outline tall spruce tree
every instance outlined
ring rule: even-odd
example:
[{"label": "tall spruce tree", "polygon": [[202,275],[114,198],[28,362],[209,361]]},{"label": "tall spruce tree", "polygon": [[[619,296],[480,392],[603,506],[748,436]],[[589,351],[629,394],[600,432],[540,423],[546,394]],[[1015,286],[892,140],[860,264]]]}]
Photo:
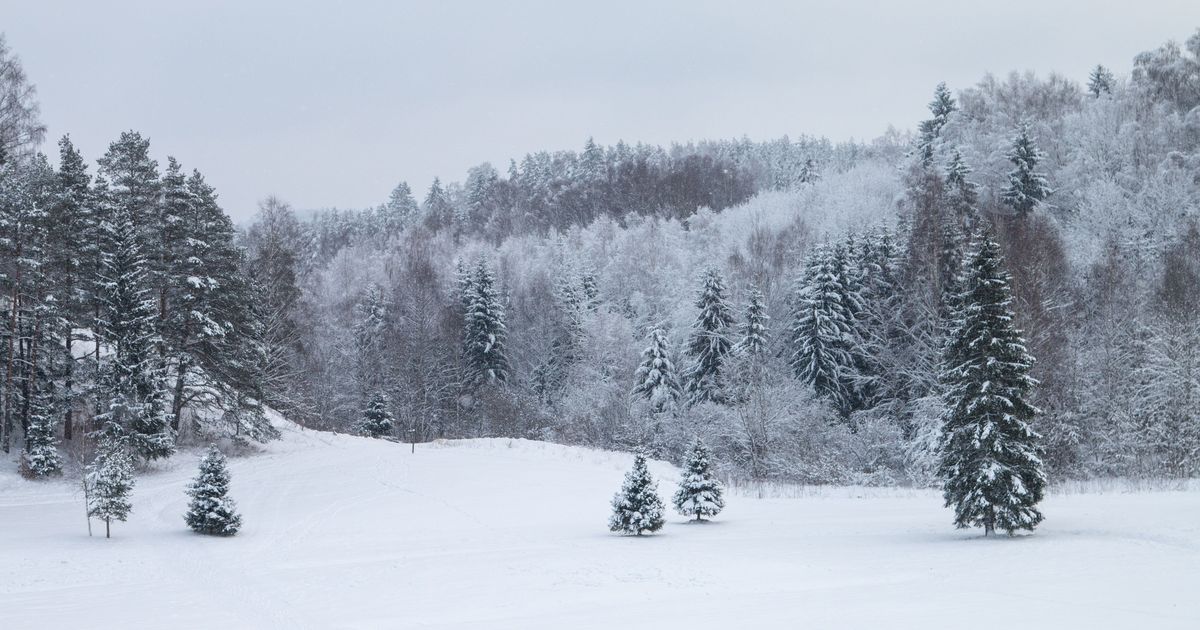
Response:
[{"label": "tall spruce tree", "polygon": [[689,340],[688,351],[694,362],[687,379],[687,388],[691,402],[721,402],[724,398],[722,378],[722,364],[732,348],[730,333],[735,322],[732,309],[728,303],[724,283],[719,271],[711,266],[702,274],[702,286],[695,304],[699,311]]},{"label": "tall spruce tree", "polygon": [[493,384],[503,384],[508,380],[509,368],[506,346],[506,329],[504,321],[504,312],[499,291],[495,285],[495,279],[487,262],[481,259],[470,279],[470,290],[463,292],[463,302],[469,301],[465,315],[464,353],[467,371],[467,380],[474,385]]},{"label": "tall spruce tree", "polygon": [[725,507],[721,484],[714,476],[711,469],[711,453],[703,441],[698,436],[689,450],[678,489],[673,498],[674,506],[679,513],[686,516],[694,516],[697,522],[717,514]]},{"label": "tall spruce tree", "polygon": [[635,384],[630,396],[646,400],[652,413],[662,413],[673,409],[679,401],[682,394],[674,364],[670,357],[669,345],[665,332],[660,328],[654,328],[649,335],[649,344],[642,354],[642,360],[634,375]]},{"label": "tall spruce tree", "polygon": [[810,255],[806,265],[805,277],[800,284],[794,305],[795,310],[790,342],[791,352],[790,363],[797,377],[804,383],[812,386],[817,394],[828,399],[844,416],[848,415],[855,401],[854,377],[855,369],[855,355],[852,351],[852,315],[847,309],[843,297],[846,291],[829,248],[821,245]]},{"label": "tall spruce tree", "polygon": [[111,522],[116,521],[125,521],[132,509],[130,497],[134,484],[133,462],[126,448],[117,440],[105,438],[101,442],[95,459],[86,472],[85,481],[88,491],[88,516],[98,518],[105,522],[106,538],[111,537]]},{"label": "tall spruce tree", "polygon": [[76,374],[76,360],[72,351],[75,323],[91,323],[89,303],[86,298],[87,279],[97,268],[88,264],[88,257],[95,254],[92,249],[92,234],[95,227],[95,209],[90,188],[90,179],[84,159],[66,135],[58,142],[60,149],[56,200],[49,207],[47,222],[47,273],[54,299],[60,310],[60,319],[53,324],[53,333],[62,343],[61,395],[63,411],[63,438],[69,441],[73,436],[73,412],[76,402],[83,392]]},{"label": "tall spruce tree", "polygon": [[102,433],[108,438],[125,440],[140,457],[149,460],[166,457],[174,452],[174,433],[167,417],[163,363],[156,349],[158,340],[155,330],[155,299],[148,281],[145,259],[139,247],[136,230],[129,212],[121,209],[117,214],[115,223],[108,226],[107,242],[110,247],[103,255],[103,282],[101,339],[112,352],[101,361],[99,382],[98,405]]},{"label": "tall spruce tree", "polygon": [[235,502],[228,495],[230,478],[225,457],[215,445],[210,447],[200,462],[198,474],[189,487],[187,493],[191,500],[184,516],[185,521],[192,530],[200,534],[220,536],[231,536],[237,533],[242,523],[241,515],[237,511]]},{"label": "tall spruce tree", "polygon": [[21,471],[25,476],[33,478],[44,478],[59,475],[62,471],[62,461],[57,449],[54,428],[55,423],[50,397],[46,392],[39,388],[32,392],[29,403],[30,410],[25,449],[22,454]]},{"label": "tall spruce tree", "polygon": [[657,486],[648,469],[645,457],[640,454],[636,454],[632,468],[626,475],[621,488],[612,499],[613,512],[609,520],[610,531],[640,536],[644,533],[657,531],[665,524],[663,513],[664,505],[657,492]]},{"label": "tall spruce tree", "polygon": [[984,527],[985,535],[996,531],[1032,530],[1044,518],[1038,508],[1047,481],[1040,456],[1039,437],[1030,424],[1037,410],[1027,401],[1035,382],[1028,374],[1033,361],[1014,322],[1008,273],[1003,269],[999,244],[989,238],[981,236],[977,252],[972,255],[966,270],[966,286],[959,301],[958,320],[946,348],[940,379],[946,409],[941,436],[939,469],[946,505],[954,509],[957,528]]},{"label": "tall spruce tree", "polygon": [[1037,167],[1045,156],[1038,148],[1027,124],[1022,124],[1013,140],[1008,156],[1014,167],[1008,176],[1009,183],[1001,192],[1001,198],[1004,203],[1014,209],[1018,216],[1026,216],[1041,204],[1053,192],[1044,173],[1040,172]]},{"label": "tall spruce tree", "polygon": [[939,83],[936,87],[934,97],[928,106],[933,117],[920,123],[918,141],[918,156],[922,164],[927,167],[932,166],[937,152],[937,144],[942,130],[952,113],[957,110],[957,105],[951,93],[944,83]]}]

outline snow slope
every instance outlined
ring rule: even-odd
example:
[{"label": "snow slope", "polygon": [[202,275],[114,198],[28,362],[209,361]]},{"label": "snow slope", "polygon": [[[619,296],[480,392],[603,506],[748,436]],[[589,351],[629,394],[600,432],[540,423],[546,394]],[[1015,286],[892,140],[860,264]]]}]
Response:
[{"label": "snow slope", "polygon": [[[115,525],[115,539],[87,538],[81,498],[67,483],[33,484],[7,476],[0,479],[0,628],[521,628],[976,628],[1200,628],[1200,492],[1080,494],[1050,498],[1046,503],[1047,523],[1032,537],[988,539],[950,527],[951,516],[932,492],[886,491],[859,498],[843,490],[788,500],[729,496],[729,508],[713,523],[691,524],[675,515],[659,535],[637,539],[607,533],[608,503],[632,458],[626,455],[524,441],[474,440],[419,446],[413,455],[406,445],[290,429],[261,455],[231,460],[234,494],[245,516],[245,530],[230,540],[193,535],[183,527],[184,485],[194,472],[197,456],[179,455],[170,469],[140,477],[130,522]],[[675,471],[662,463],[652,467],[665,500],[670,498]]]}]

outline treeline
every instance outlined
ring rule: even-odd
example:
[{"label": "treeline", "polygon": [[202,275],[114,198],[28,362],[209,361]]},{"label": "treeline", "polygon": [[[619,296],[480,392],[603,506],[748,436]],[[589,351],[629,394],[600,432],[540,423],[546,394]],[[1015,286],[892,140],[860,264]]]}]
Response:
[{"label": "treeline", "polygon": [[[423,204],[401,187],[392,208],[406,208],[394,229],[331,236],[334,224],[385,215],[387,206],[345,220],[327,212],[308,222],[274,199],[244,235],[255,272],[264,279],[264,308],[275,314],[279,383],[294,418],[321,427],[389,426],[393,436],[416,439],[489,435],[525,436],[606,447],[647,449],[677,459],[676,446],[703,435],[727,474],[817,482],[926,483],[934,476],[949,392],[945,349],[962,316],[963,264],[985,236],[997,242],[997,260],[1011,283],[1007,306],[1030,356],[1029,419],[1050,476],[1192,476],[1200,460],[1197,309],[1200,298],[1200,109],[1200,35],[1138,56],[1128,79],[1099,66],[1083,85],[1059,75],[991,77],[956,93],[940,85],[916,135],[890,134],[867,146],[806,144],[787,168],[756,170],[733,158],[740,143],[697,145],[697,150],[748,183],[737,195],[718,196],[716,173],[672,203],[621,201],[622,150],[591,145],[556,168],[554,154],[533,155],[502,176],[477,168],[462,187],[437,184]],[[499,186],[510,201],[480,203]],[[769,144],[748,145],[751,156],[773,150]]]},{"label": "treeline", "polygon": [[255,308],[257,291],[245,272],[244,252],[236,246],[234,226],[218,205],[216,194],[198,171],[188,172],[172,157],[162,172],[150,155],[148,139],[129,131],[109,146],[93,173],[67,136],[59,142],[58,168],[52,168],[43,154],[5,160],[0,167],[0,352],[4,374],[0,387],[0,447],[7,452],[20,437],[22,471],[29,476],[48,476],[61,471],[60,437],[79,458],[89,455],[98,440],[108,452],[119,448],[147,461],[172,455],[180,431],[256,440],[268,439],[275,431],[264,417],[262,318]]}]

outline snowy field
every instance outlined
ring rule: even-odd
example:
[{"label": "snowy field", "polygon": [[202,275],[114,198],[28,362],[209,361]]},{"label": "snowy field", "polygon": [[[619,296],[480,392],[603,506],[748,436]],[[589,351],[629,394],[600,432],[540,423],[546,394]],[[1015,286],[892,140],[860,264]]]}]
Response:
[{"label": "snowy field", "polygon": [[[676,515],[659,534],[641,539],[620,537],[606,531],[609,502],[632,458],[625,455],[523,441],[477,440],[419,446],[414,456],[406,445],[290,429],[262,455],[232,460],[233,492],[245,517],[244,531],[230,540],[196,536],[183,526],[184,485],[194,473],[195,455],[179,455],[167,469],[139,477],[130,523],[115,524],[113,540],[86,536],[81,497],[64,483],[30,484],[6,473],[0,481],[0,628],[480,628],[560,629],[595,628],[1200,628],[1200,491],[1055,495],[1043,503],[1047,521],[1032,537],[983,539],[977,531],[956,531],[934,492],[832,489],[801,498],[760,499],[730,495],[728,508],[714,523],[690,524]],[[665,501],[673,491],[674,470],[662,464],[653,466]]]}]

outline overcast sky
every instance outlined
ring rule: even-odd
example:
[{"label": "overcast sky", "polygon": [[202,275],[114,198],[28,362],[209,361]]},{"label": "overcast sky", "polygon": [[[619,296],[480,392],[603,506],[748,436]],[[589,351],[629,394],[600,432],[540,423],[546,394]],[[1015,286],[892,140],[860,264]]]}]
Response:
[{"label": "overcast sky", "polygon": [[837,139],[877,137],[890,125],[914,128],[938,80],[958,89],[974,83],[986,72],[1058,71],[1081,81],[1097,62],[1127,75],[1133,55],[1170,39],[1183,40],[1200,25],[1200,0],[1055,1],[763,2],[623,2],[300,2],[296,1],[78,2],[0,0],[0,28],[36,83],[51,141],[67,132],[93,162],[122,130],[136,129],[147,135],[161,164],[169,153],[206,174],[229,212],[240,221],[252,215],[259,199],[273,193],[301,208],[367,206],[382,202],[396,183],[406,179],[421,197],[434,176],[461,181],[468,167],[489,160],[503,171],[509,159],[533,150],[579,148],[589,135],[608,145],[620,139],[658,143],[748,135],[755,140],[807,133]]}]

